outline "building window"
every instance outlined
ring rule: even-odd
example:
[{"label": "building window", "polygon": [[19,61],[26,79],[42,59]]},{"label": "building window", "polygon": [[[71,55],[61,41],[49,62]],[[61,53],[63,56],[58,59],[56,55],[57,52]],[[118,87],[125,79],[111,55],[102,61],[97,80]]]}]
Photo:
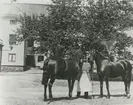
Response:
[{"label": "building window", "polygon": [[16,24],[17,23],[15,19],[11,19],[13,20],[10,20],[10,24]]},{"label": "building window", "polygon": [[34,40],[32,39],[28,39],[28,47],[33,47],[34,43]]},{"label": "building window", "polygon": [[16,60],[16,54],[14,53],[9,53],[8,56],[8,61],[11,62],[15,62]]},{"label": "building window", "polygon": [[[1,65],[2,53],[2,48],[0,48],[0,63]],[[0,47],[1,47],[1,46],[0,45]]]},{"label": "building window", "polygon": [[44,56],[38,56],[38,62],[40,62],[44,60]]},{"label": "building window", "polygon": [[16,39],[17,41],[16,36],[16,34],[10,34],[9,37],[9,45],[15,45],[16,43]]}]

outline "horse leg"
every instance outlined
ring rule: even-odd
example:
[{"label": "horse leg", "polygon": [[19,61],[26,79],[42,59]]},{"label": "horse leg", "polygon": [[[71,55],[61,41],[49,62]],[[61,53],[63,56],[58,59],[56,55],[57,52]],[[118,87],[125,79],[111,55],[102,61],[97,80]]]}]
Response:
[{"label": "horse leg", "polygon": [[103,95],[103,77],[100,81],[100,96],[102,99]]},{"label": "horse leg", "polygon": [[100,74],[99,76],[100,84],[100,98],[104,97],[103,96],[103,78]]},{"label": "horse leg", "polygon": [[77,77],[77,97],[80,97],[81,92],[80,85],[80,80],[82,73],[83,72],[80,72]]},{"label": "horse leg", "polygon": [[131,75],[130,74],[126,76],[127,86],[127,98],[130,98],[130,89],[131,79]]},{"label": "horse leg", "polygon": [[124,75],[122,78],[124,82],[125,88],[125,95],[127,95],[127,83]]},{"label": "horse leg", "polygon": [[52,93],[52,86],[55,80],[55,77],[53,76],[51,76],[48,86],[49,86],[49,97],[50,99],[53,98]]},{"label": "horse leg", "polygon": [[105,75],[105,79],[107,92],[108,95],[107,96],[108,100],[110,98],[109,85],[108,77],[106,76]]},{"label": "horse leg", "polygon": [[130,83],[131,82],[127,83],[127,98],[130,98]]},{"label": "horse leg", "polygon": [[72,97],[71,88],[71,78],[68,78],[68,82],[69,94],[68,93],[70,99]]},{"label": "horse leg", "polygon": [[44,101],[48,100],[47,99],[47,86],[49,78],[49,76],[44,74],[43,77],[44,75],[43,79],[44,87]]},{"label": "horse leg", "polygon": [[73,87],[74,89],[75,78],[72,78],[71,89],[71,96],[72,98]]},{"label": "horse leg", "polygon": [[44,85],[44,101],[48,100],[47,99],[47,85]]}]

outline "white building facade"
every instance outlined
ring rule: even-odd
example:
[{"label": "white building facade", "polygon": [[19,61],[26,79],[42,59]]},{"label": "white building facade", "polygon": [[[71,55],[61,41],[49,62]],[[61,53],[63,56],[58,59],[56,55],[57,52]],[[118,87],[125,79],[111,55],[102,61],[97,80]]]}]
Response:
[{"label": "white building facade", "polygon": [[38,4],[34,4],[16,3],[4,3],[0,8],[0,39],[4,40],[3,41],[3,46],[1,63],[1,71],[22,71],[26,69],[26,67],[37,66],[42,66],[41,60],[42,62],[45,58],[45,55],[43,54],[35,54],[33,51],[34,43],[25,42],[19,43],[18,43],[15,38],[16,34],[16,30],[19,26],[16,20],[20,15],[21,14],[22,16],[25,12],[28,15],[32,15],[33,13],[38,15],[42,14],[46,14],[47,15],[46,5]]}]

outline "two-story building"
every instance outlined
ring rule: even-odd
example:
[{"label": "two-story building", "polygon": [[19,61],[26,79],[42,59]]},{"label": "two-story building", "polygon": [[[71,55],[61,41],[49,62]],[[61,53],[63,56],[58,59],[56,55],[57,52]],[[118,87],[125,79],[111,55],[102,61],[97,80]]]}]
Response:
[{"label": "two-story building", "polygon": [[34,42],[35,41],[30,40],[19,43],[16,40],[16,34],[15,30],[19,27],[19,25],[16,20],[20,15],[24,15],[25,12],[28,15],[32,15],[33,13],[38,15],[42,14],[46,14],[47,16],[47,6],[43,4],[35,4],[17,3],[4,3],[0,8],[0,37],[3,41],[2,45],[4,45],[3,48],[2,53],[0,53],[2,56],[0,61],[1,63],[1,71],[22,71],[26,69],[25,67],[30,66],[40,66],[42,61],[45,59],[45,55],[43,54],[37,54],[33,52]]}]

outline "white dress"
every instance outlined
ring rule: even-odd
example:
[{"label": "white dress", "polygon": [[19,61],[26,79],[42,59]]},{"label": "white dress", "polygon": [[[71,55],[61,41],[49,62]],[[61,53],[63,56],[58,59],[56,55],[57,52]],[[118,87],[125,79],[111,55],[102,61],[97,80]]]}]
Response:
[{"label": "white dress", "polygon": [[82,66],[82,73],[79,83],[77,85],[77,91],[84,92],[92,92],[92,88],[91,77],[89,71],[91,66],[90,63],[86,62],[84,62]]}]

